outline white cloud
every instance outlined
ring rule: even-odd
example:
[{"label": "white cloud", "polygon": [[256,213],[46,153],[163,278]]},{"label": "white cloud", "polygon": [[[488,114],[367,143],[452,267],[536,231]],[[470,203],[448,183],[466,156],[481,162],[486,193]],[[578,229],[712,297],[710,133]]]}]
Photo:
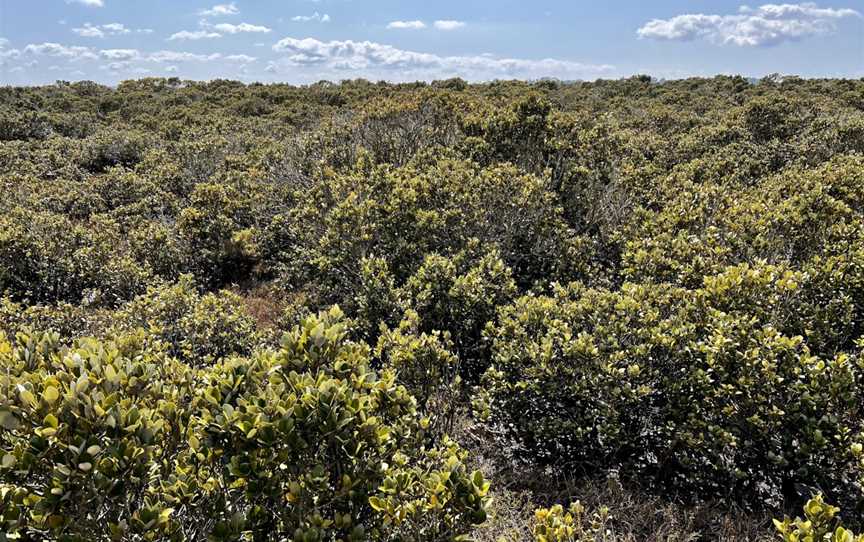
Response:
[{"label": "white cloud", "polygon": [[185,30],[174,33],[168,39],[168,41],[183,40],[195,40],[221,38],[226,34],[251,33],[268,33],[272,30],[264,26],[255,25],[248,23],[232,24],[228,23],[212,24],[205,20],[199,21],[200,30]]},{"label": "white cloud", "polygon": [[24,49],[24,53],[47,56],[67,58],[71,60],[96,59],[98,57],[94,51],[88,47],[78,46],[67,46],[51,42],[46,42],[41,44],[33,44],[27,45]]},{"label": "white cloud", "polygon": [[[123,23],[111,23],[100,25],[94,25],[88,22],[81,27],[73,28],[72,32],[82,37],[102,38],[108,36],[116,36],[130,34],[134,30],[127,28]],[[152,29],[136,29],[135,32],[140,33],[152,33]]]},{"label": "white cloud", "polygon": [[[105,62],[98,69],[114,72],[131,70],[132,73],[147,73],[147,64],[167,64],[169,68],[174,65],[174,70],[167,71],[176,71],[176,64],[187,62],[198,62],[205,63],[218,61],[232,64],[247,65],[257,61],[256,57],[243,54],[227,54],[219,53],[203,54],[181,51],[164,50],[153,52],[141,51],[137,49],[106,49],[96,50],[88,47],[70,46],[55,43],[29,44],[23,50],[23,54],[44,56],[63,59],[73,62],[84,60],[96,61],[101,59]],[[10,51],[5,51],[0,47],[0,63],[4,60]],[[13,49],[15,54],[14,58],[21,56],[22,52]]]},{"label": "white cloud", "polygon": [[17,49],[6,50],[0,47],[0,66],[4,65],[10,60],[19,58],[22,52]]},{"label": "white cloud", "polygon": [[126,28],[124,24],[118,23],[111,23],[102,25],[102,28],[109,32],[117,34],[127,34],[131,32],[130,30]]},{"label": "white cloud", "polygon": [[144,58],[148,61],[158,63],[171,62],[169,63],[182,62],[190,62],[194,61],[201,62],[207,62],[221,59],[222,55],[218,53],[208,54],[210,55],[164,50],[151,53]]},{"label": "white cloud", "polygon": [[227,23],[222,23],[220,24],[212,25],[212,28],[219,32],[228,34],[247,33],[267,33],[271,32],[271,29],[264,26],[255,25],[247,23],[241,23],[236,25]]},{"label": "white cloud", "polygon": [[137,49],[109,49],[107,50],[101,50],[99,53],[103,58],[116,61],[127,61],[137,59],[142,55]]},{"label": "white cloud", "polygon": [[207,9],[200,10],[198,15],[212,17],[238,15],[239,14],[239,10],[234,2],[227,4],[219,4]]},{"label": "white cloud", "polygon": [[179,67],[175,65],[170,65],[165,68],[165,71],[169,73],[175,73],[179,72]]},{"label": "white cloud", "polygon": [[422,21],[418,20],[412,21],[394,21],[390,22],[387,26],[388,29],[421,29],[426,28],[426,24]]},{"label": "white cloud", "polygon": [[91,26],[89,23],[85,23],[84,27],[77,28],[73,28],[72,31],[80,36],[85,37],[103,38],[105,34],[100,28],[95,26]]},{"label": "white cloud", "polygon": [[104,7],[104,0],[66,0],[66,4],[77,3],[85,6],[92,7]]},{"label": "white cloud", "polygon": [[447,31],[452,30],[458,29],[463,27],[467,24],[465,22],[453,20],[436,20],[433,24],[436,29]]},{"label": "white cloud", "polygon": [[326,14],[320,14],[316,11],[314,14],[306,16],[300,15],[294,16],[291,20],[295,22],[321,22],[326,23],[331,21],[330,15]]},{"label": "white cloud", "polygon": [[0,66],[5,65],[9,59],[16,59],[21,56],[21,52],[17,49],[5,49],[10,44],[9,40],[4,38],[0,38]]},{"label": "white cloud", "polygon": [[169,41],[182,40],[195,40],[219,38],[223,36],[218,33],[205,30],[199,30],[195,31],[182,31],[172,34],[168,39]]},{"label": "white cloud", "polygon": [[226,55],[222,58],[227,61],[232,62],[246,63],[250,63],[255,62],[258,58],[243,54],[233,54],[231,55]]},{"label": "white cloud", "polygon": [[793,4],[766,4],[756,8],[742,6],[735,15],[686,14],[667,19],[653,19],[637,30],[638,37],[671,41],[689,41],[701,39],[718,44],[731,44],[739,46],[767,46],[836,32],[836,22],[841,19],[861,16],[859,12],[849,9],[820,8],[814,3]]},{"label": "white cloud", "polygon": [[387,45],[367,41],[357,42],[349,40],[324,42],[311,38],[301,39],[285,38],[273,45],[273,50],[284,55],[282,65],[287,68],[308,67],[315,68],[318,75],[325,71],[337,78],[349,70],[353,72],[352,77],[360,75],[393,79],[428,79],[459,76],[474,80],[485,80],[499,78],[528,78],[555,77],[563,79],[595,78],[613,71],[614,67],[606,65],[593,65],[563,60],[549,59],[535,60],[504,58],[483,55],[479,56],[447,56],[403,50]]},{"label": "white cloud", "polygon": [[116,72],[128,70],[133,64],[129,61],[118,61],[116,62],[112,62],[108,64],[101,66],[100,69]]}]

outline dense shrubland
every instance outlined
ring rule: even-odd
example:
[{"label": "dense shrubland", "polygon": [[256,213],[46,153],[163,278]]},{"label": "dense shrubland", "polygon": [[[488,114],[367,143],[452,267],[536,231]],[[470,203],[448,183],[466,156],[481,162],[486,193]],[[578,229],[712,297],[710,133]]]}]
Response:
[{"label": "dense shrubland", "polygon": [[467,84],[460,80],[400,85],[355,81],[299,87],[147,78],[109,88],[87,83],[0,89],[0,530],[0,540],[526,540],[538,541],[772,539],[855,541],[864,523],[864,81],[718,78],[658,83],[638,77],[619,81]]}]

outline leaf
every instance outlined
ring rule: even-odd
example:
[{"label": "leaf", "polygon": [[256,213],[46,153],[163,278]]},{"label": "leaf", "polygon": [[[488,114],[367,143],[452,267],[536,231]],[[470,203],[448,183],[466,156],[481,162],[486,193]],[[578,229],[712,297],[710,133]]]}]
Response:
[{"label": "leaf", "polygon": [[16,457],[11,454],[6,453],[2,458],[2,462],[0,462],[0,466],[5,469],[11,468],[15,465],[17,461]]},{"label": "leaf", "polygon": [[36,399],[33,393],[23,387],[19,387],[19,395],[21,400],[26,404],[32,406],[36,404]]},{"label": "leaf", "polygon": [[59,393],[57,389],[53,386],[48,386],[43,390],[42,397],[44,400],[50,404],[52,404],[57,401],[59,397]]},{"label": "leaf", "polygon": [[377,497],[371,496],[373,497],[369,497],[369,503],[371,507],[375,510],[380,512],[386,510],[387,506],[385,502],[381,499]]},{"label": "leaf", "polygon": [[43,425],[50,427],[54,429],[57,429],[59,425],[58,419],[54,415],[49,413],[43,420]]},{"label": "leaf", "polygon": [[7,411],[0,411],[0,426],[7,430],[12,431],[19,427],[19,423],[16,417],[11,412]]}]

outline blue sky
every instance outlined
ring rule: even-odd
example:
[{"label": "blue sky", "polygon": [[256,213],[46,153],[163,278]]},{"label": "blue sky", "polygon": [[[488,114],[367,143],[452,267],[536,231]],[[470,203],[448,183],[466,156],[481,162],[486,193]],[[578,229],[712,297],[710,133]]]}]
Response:
[{"label": "blue sky", "polygon": [[86,79],[112,84],[125,79],[149,76],[173,76],[192,79],[228,78],[251,81],[303,83],[361,77],[373,80],[429,80],[457,76],[472,80],[554,77],[564,79],[618,78],[642,72],[667,79],[723,73],[757,76],[778,73],[815,77],[864,77],[864,0],[830,0],[826,3],[743,3],[735,1],[629,0],[233,0],[0,0],[0,84],[33,84]]}]

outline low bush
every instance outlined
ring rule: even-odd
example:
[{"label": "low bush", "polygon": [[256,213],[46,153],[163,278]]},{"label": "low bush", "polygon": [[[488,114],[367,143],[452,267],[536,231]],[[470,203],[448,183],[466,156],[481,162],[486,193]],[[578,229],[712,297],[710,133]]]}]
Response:
[{"label": "low bush", "polygon": [[253,319],[245,314],[242,301],[238,295],[227,291],[203,294],[199,293],[191,275],[183,275],[177,284],[150,287],[148,291],[122,307],[117,316],[116,324],[121,330],[144,329],[150,335],[165,343],[171,355],[194,365],[209,364],[232,355],[248,355],[256,344],[257,338]]},{"label": "low bush", "polygon": [[415,401],[390,370],[377,373],[369,368],[369,348],[350,342],[338,308],[305,321],[286,336],[279,351],[257,353],[250,359],[234,358],[196,369],[174,359],[142,332],[108,343],[83,338],[71,347],[59,347],[57,335],[19,334],[12,342],[0,339],[0,362],[6,370],[0,377],[0,529],[12,538],[78,540],[386,540],[442,541],[461,539],[486,518],[488,484],[480,472],[467,472],[464,451],[447,438],[437,441],[427,434],[428,421],[418,413]]},{"label": "low bush", "polygon": [[841,524],[839,515],[840,509],[824,502],[821,493],[808,501],[804,508],[805,518],[787,519],[782,521],[774,519],[774,524],[784,542],[805,542],[809,541],[816,542],[822,541],[837,542],[864,542],[864,534],[858,535],[847,529]]},{"label": "low bush", "polygon": [[[747,318],[731,309],[734,287],[721,296],[713,285],[694,292],[673,287],[625,284],[617,293],[575,286],[560,289],[554,297],[527,296],[502,311],[499,325],[489,328],[493,364],[483,378],[484,390],[475,402],[477,411],[515,456],[571,472],[615,468],[631,479],[702,498],[731,496],[756,508],[798,499],[797,485],[833,488],[832,497],[853,506],[860,497],[861,464],[850,451],[864,439],[864,419],[860,410],[864,364],[859,356],[846,354],[824,357],[812,355],[802,337],[784,335],[750,308]],[[778,275],[770,288],[789,288],[788,277]]]},{"label": "low bush", "polygon": [[585,507],[577,500],[566,509],[562,505],[557,504],[547,509],[538,509],[535,513],[535,521],[533,532],[536,542],[603,542],[615,540],[608,526],[611,519],[608,508],[602,507],[591,515],[587,515]]}]

